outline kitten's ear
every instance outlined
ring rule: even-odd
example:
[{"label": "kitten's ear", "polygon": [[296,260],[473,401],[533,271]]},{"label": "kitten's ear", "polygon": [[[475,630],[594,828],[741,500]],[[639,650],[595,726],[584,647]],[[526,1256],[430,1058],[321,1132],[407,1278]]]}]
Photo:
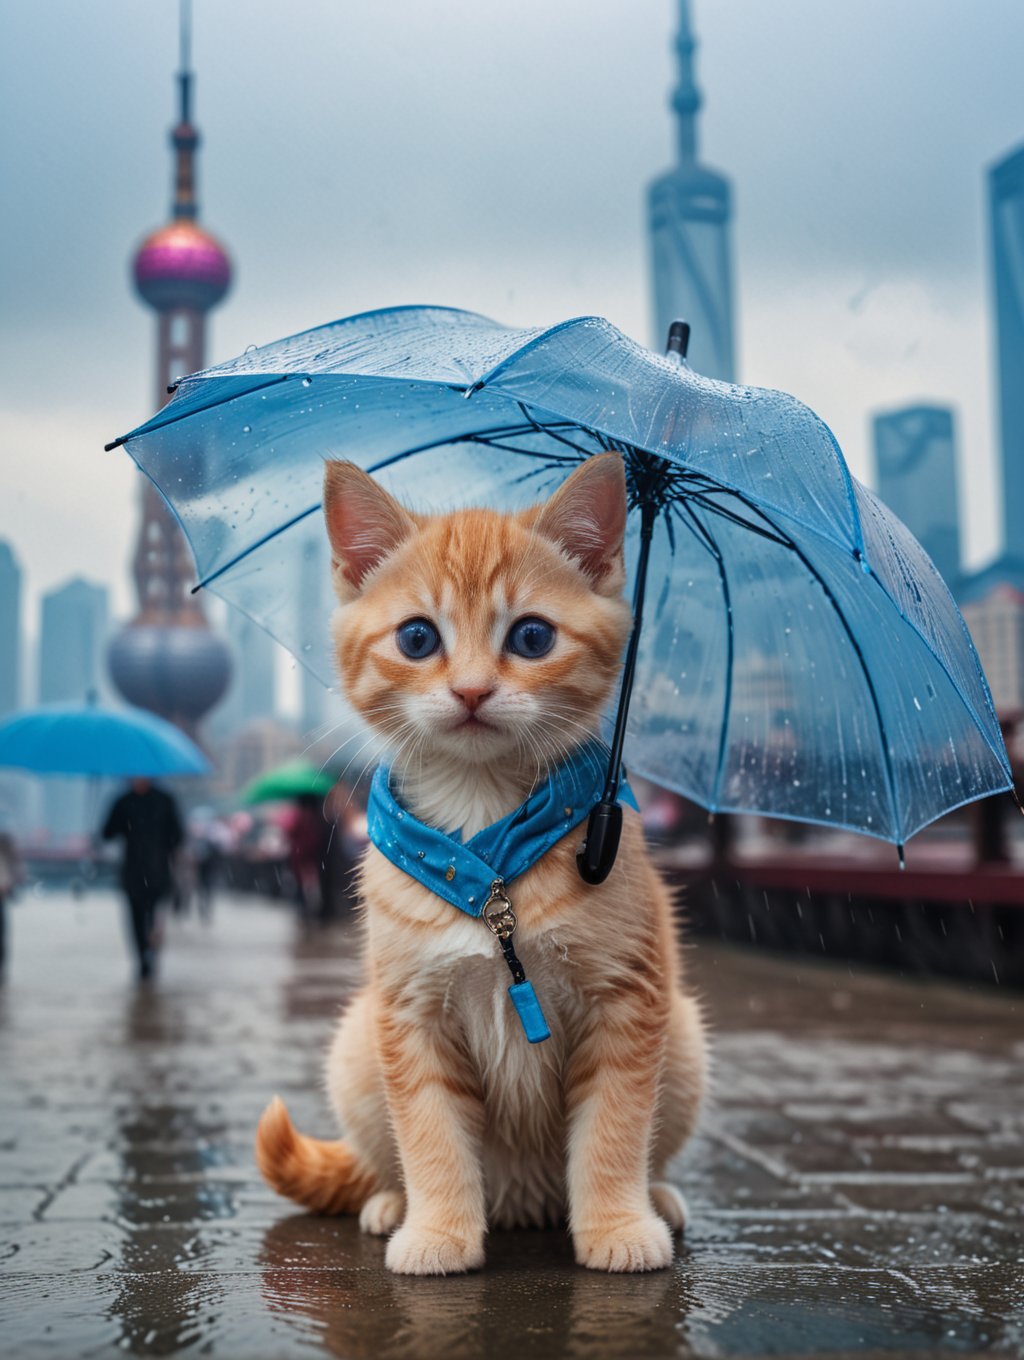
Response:
[{"label": "kitten's ear", "polygon": [[580,465],[536,514],[533,524],[537,532],[555,541],[587,574],[596,590],[603,594],[618,594],[625,580],[622,553],[627,511],[626,483],[622,458],[615,452],[593,455]]},{"label": "kitten's ear", "polygon": [[328,461],[325,467],[323,505],[336,582],[340,593],[349,599],[359,591],[367,574],[396,549],[417,528],[414,519],[390,494],[354,463],[346,461]]}]

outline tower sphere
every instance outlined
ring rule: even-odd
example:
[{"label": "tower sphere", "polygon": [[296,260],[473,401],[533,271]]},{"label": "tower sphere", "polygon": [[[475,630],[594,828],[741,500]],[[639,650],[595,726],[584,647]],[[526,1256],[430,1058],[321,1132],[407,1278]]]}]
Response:
[{"label": "tower sphere", "polygon": [[191,220],[180,219],[173,221],[150,234],[142,243],[135,256],[133,270],[136,289],[143,300],[158,311],[186,308],[204,312],[217,304],[227,292],[231,278],[231,264],[226,251],[214,237]]},{"label": "tower sphere", "polygon": [[108,667],[118,690],[129,702],[191,729],[208,709],[222,699],[231,678],[231,659],[226,643],[204,626],[198,626],[137,623],[122,630],[112,641],[108,650]]}]

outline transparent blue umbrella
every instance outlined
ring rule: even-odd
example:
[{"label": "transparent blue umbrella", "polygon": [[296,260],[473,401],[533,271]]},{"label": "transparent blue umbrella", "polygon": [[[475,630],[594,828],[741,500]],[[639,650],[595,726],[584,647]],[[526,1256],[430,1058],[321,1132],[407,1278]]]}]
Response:
[{"label": "transparent blue umbrella", "polygon": [[915,831],[960,805],[1012,786],[1009,762],[981,666],[961,616],[935,567],[908,530],[849,473],[833,435],[809,409],[783,393],[719,383],[695,374],[676,353],[664,357],[639,346],[602,318],[579,318],[548,329],[510,329],[476,314],[415,306],[357,315],[251,351],[179,382],[172,400],[148,422],[119,440],[172,505],[193,547],[201,583],[258,621],[328,684],[333,678],[326,617],[307,637],[294,602],[327,457],[352,459],[417,509],[443,509],[474,502],[510,509],[547,495],[581,459],[610,448],[623,455],[633,510],[628,533],[638,620],[624,670],[634,689],[624,750],[630,768],[715,811],[748,812],[856,830],[902,845]]}]

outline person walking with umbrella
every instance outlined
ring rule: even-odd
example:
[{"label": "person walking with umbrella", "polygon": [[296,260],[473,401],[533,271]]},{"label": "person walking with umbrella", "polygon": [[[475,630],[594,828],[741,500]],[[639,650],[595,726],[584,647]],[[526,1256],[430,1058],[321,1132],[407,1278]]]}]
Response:
[{"label": "person walking with umbrella", "polygon": [[134,778],[129,789],[112,803],[102,830],[104,840],[122,839],[125,844],[120,878],[128,903],[133,944],[137,953],[140,978],[152,977],[155,963],[155,932],[157,909],[162,899],[170,893],[173,884],[172,857],[185,838],[177,803],[169,793],[154,786],[149,778]]}]

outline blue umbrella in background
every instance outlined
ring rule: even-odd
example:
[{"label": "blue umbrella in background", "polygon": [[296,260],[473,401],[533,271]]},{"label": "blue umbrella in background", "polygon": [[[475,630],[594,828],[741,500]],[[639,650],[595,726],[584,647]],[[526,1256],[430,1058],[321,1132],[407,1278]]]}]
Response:
[{"label": "blue umbrella in background", "polygon": [[87,703],[75,705],[47,705],[18,713],[0,723],[0,766],[16,767],[38,774],[81,775],[95,777],[152,777],[207,774],[212,767],[200,749],[177,728],[162,719],[140,710],[113,710]]},{"label": "blue umbrella in background", "polygon": [[630,497],[635,620],[610,746],[609,789],[592,816],[581,874],[596,882],[610,869],[617,837],[612,791],[624,736],[630,768],[714,810],[748,812],[858,830],[899,844],[935,818],[964,803],[1013,786],[1009,763],[982,669],[962,618],[936,569],[906,527],[850,475],[832,433],[809,409],[785,394],[706,380],[685,365],[685,328],[677,325],[668,356],[654,355],[601,318],[580,318],[546,329],[511,329],[472,313],[414,306],[359,315],[268,345],[180,381],[170,402],[147,423],[118,440],[169,500],[193,547],[201,584],[247,612],[329,684],[328,626],[303,636],[294,602],[327,457],[350,458],[419,510],[483,502],[510,509],[548,495],[582,458],[611,449],[623,455]]}]

